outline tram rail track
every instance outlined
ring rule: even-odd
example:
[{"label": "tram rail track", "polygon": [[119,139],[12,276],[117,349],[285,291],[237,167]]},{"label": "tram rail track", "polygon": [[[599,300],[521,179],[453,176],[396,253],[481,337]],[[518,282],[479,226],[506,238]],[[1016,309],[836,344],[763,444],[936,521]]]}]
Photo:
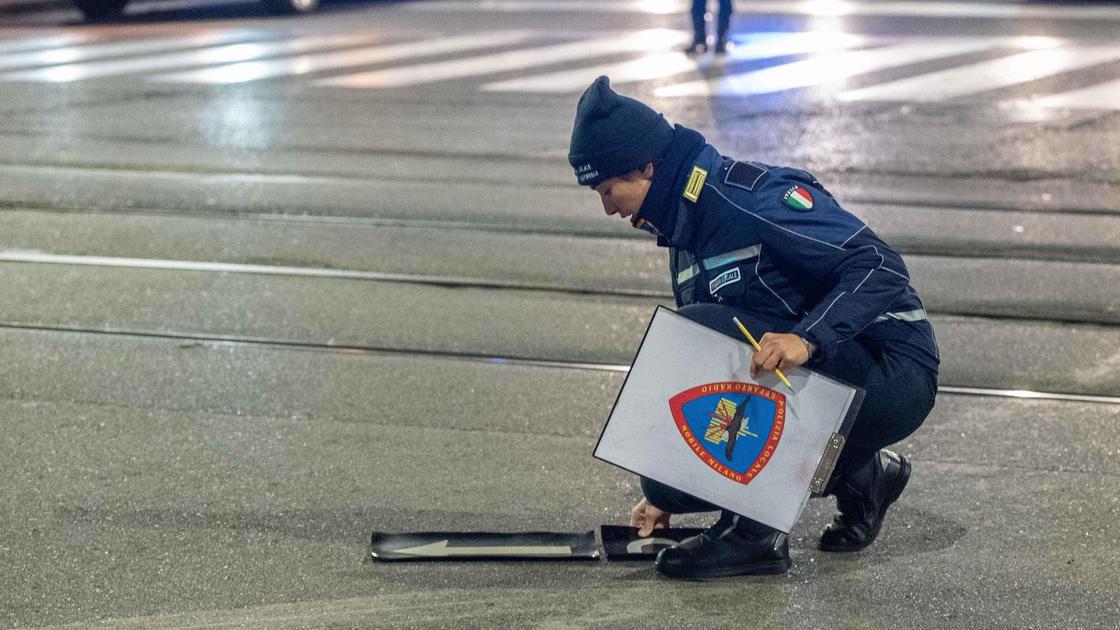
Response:
[{"label": "tram rail track", "polygon": [[[216,261],[54,254],[36,251],[0,250],[0,263],[58,265],[81,267],[247,275],[406,284],[450,288],[542,292],[580,296],[600,296],[671,301],[673,296],[668,288],[641,287],[641,283],[595,284],[584,278],[582,284],[481,276],[449,275],[272,264],[253,264]],[[1027,308],[1008,302],[1006,298],[986,301],[968,299],[939,301],[940,291],[931,291],[932,299],[927,299],[930,313],[945,316],[976,317],[1014,321],[1043,321],[1073,324],[1120,324],[1114,304],[1108,304],[1105,296],[1095,308],[1074,305],[1062,300],[1055,300],[1060,307],[1047,308],[1046,302],[1033,303]],[[1057,288],[1075,279],[1058,277],[1039,282],[1041,287],[1051,282]],[[1081,268],[1063,269],[1065,275],[1077,275]],[[921,259],[915,269],[934,266]],[[946,283],[947,278],[937,278],[936,290]],[[1104,272],[1120,273],[1111,267],[1103,267]],[[977,287],[967,287],[966,293]]]},{"label": "tram rail track", "polygon": [[[191,333],[187,332],[158,332],[103,328],[90,328],[40,325],[12,322],[0,322],[0,330],[66,334],[89,335],[184,342],[214,347],[251,347],[287,350],[325,352],[344,354],[426,357],[443,360],[555,369],[628,373],[630,366],[625,364],[544,359],[526,356],[498,355],[482,353],[404,349],[355,344],[336,344],[275,338]],[[942,385],[938,388],[941,393],[956,395],[1120,405],[1120,396],[1109,396],[1048,391]]]}]

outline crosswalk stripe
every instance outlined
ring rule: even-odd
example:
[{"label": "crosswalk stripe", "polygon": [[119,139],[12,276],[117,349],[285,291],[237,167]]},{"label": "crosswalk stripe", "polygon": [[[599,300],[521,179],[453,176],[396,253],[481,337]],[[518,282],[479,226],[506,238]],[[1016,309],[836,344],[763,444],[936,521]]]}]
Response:
[{"label": "crosswalk stripe", "polygon": [[489,0],[473,1],[451,0],[432,0],[419,3],[411,3],[405,7],[409,10],[446,12],[451,11],[505,12],[556,12],[650,14],[666,15],[683,13],[688,10],[688,3],[681,0],[621,0],[613,2],[605,2],[601,0],[566,0],[558,2],[554,0]]},{"label": "crosswalk stripe", "polygon": [[1120,47],[1081,47],[1067,46],[1023,52],[1009,56],[958,67],[840,93],[837,98],[843,101],[890,101],[933,102],[966,96],[995,89],[1008,87],[1120,59]]},{"label": "crosswalk stripe", "polygon": [[[97,41],[90,32],[51,33],[0,42],[0,81],[40,81],[63,82],[134,73],[163,72],[150,80],[207,84],[229,84],[528,43],[545,38],[564,43],[405,66],[382,68],[320,79],[315,84],[362,88],[396,87],[487,75],[628,53],[649,53],[639,58],[614,61],[483,84],[480,89],[491,92],[573,93],[582,90],[596,75],[607,74],[616,85],[710,72],[719,76],[658,87],[654,92],[659,97],[763,94],[798,88],[827,85],[878,71],[1001,48],[1018,48],[1023,52],[1003,51],[1001,57],[840,92],[834,96],[840,101],[882,101],[937,102],[1010,87],[1093,66],[1120,61],[1120,46],[1081,45],[1053,38],[971,37],[920,40],[833,32],[753,33],[740,38],[727,56],[691,56],[665,50],[687,42],[687,33],[662,28],[630,33],[600,32],[591,40],[570,41],[579,35],[536,30],[499,31],[374,46],[380,35],[370,32],[310,36],[269,41],[267,31],[212,29],[174,37]],[[1120,78],[1104,83],[1029,100],[1033,107],[1120,111]],[[809,54],[809,58],[737,74],[722,74],[728,62]]]},{"label": "crosswalk stripe", "polygon": [[1100,84],[1084,88],[1051,95],[1033,100],[1032,104],[1039,107],[1050,108],[1113,110],[1120,110],[1120,78]]},{"label": "crosswalk stripe", "polygon": [[950,40],[914,41],[877,48],[828,54],[749,72],[690,82],[660,88],[654,92],[659,97],[702,96],[735,96],[772,93],[786,90],[820,85],[875,71],[980,51],[995,46],[995,40],[957,39]]},{"label": "crosswalk stripe", "polygon": [[660,78],[697,70],[698,64],[696,59],[680,52],[672,52],[652,55],[621,63],[583,68],[488,84],[482,87],[482,91],[554,93],[577,92],[586,88],[599,74],[609,76],[613,85]]},{"label": "crosswalk stripe", "polygon": [[[740,14],[777,14],[827,17],[866,16],[953,18],[1080,20],[1120,20],[1120,8],[1113,6],[1075,5],[1053,6],[1007,2],[963,2],[916,0],[857,2],[842,0],[754,0],[736,4],[735,11]],[[433,0],[425,2],[410,3],[404,7],[411,11],[469,12],[556,12],[670,15],[688,13],[690,3],[680,0],[622,0],[609,2],[601,0],[568,0],[561,2],[553,0]]]},{"label": "crosswalk stripe", "polygon": [[86,43],[91,39],[90,35],[75,33],[63,33],[63,34],[35,37],[28,37],[6,42],[0,42],[0,54],[6,54],[31,50],[53,48],[76,45]]},{"label": "crosswalk stripe", "polygon": [[152,71],[185,66],[236,62],[277,55],[297,53],[318,49],[336,47],[368,42],[369,35],[345,34],[341,35],[309,36],[270,42],[243,43],[143,57],[65,65],[0,75],[0,80],[21,81],[69,82],[94,78]]},{"label": "crosswalk stripe", "polygon": [[661,29],[653,29],[629,34],[530,49],[512,51],[464,59],[367,72],[331,78],[315,82],[320,85],[356,88],[382,88],[414,85],[467,77],[484,75],[610,54],[659,50],[681,45],[689,39],[684,32]]},{"label": "crosswalk stripe", "polygon": [[[555,93],[582,91],[596,76],[606,74],[615,85],[641,81],[659,79],[700,69],[707,58],[698,58],[679,53],[665,53],[619,63],[601,65],[488,84],[482,87],[487,91],[551,92]],[[741,61],[839,49],[866,44],[870,41],[868,37],[838,33],[831,35],[816,33],[767,33],[753,35],[730,50],[726,57],[719,57],[710,62],[709,67],[723,65],[728,61]]]},{"label": "crosswalk stripe", "polygon": [[207,31],[174,38],[158,38],[134,40],[80,46],[68,45],[54,48],[8,55],[0,58],[0,70],[24,67],[51,66],[59,67],[109,57],[160,52],[178,48],[184,49],[223,44],[261,37],[259,32],[241,30],[225,30],[221,31]]},{"label": "crosswalk stripe", "polygon": [[212,84],[229,84],[285,76],[294,76],[332,69],[358,66],[405,59],[520,43],[531,39],[535,34],[530,31],[497,31],[486,33],[434,39],[408,43],[365,48],[271,60],[247,62],[155,76],[152,80],[161,81]]}]

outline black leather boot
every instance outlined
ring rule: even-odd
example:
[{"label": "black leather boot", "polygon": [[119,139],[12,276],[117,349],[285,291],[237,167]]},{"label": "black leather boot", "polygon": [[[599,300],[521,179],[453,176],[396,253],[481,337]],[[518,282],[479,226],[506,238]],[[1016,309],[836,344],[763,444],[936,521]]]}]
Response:
[{"label": "black leather boot", "polygon": [[662,574],[672,578],[701,579],[747,575],[761,575],[785,573],[790,567],[790,561],[787,535],[777,530],[725,511],[717,523],[699,535],[685,540],[676,546],[662,550],[656,559],[656,569]]},{"label": "black leather boot", "polygon": [[840,512],[822,534],[818,548],[830,552],[853,552],[862,550],[871,544],[878,536],[887,510],[900,496],[910,478],[911,466],[906,458],[884,449],[872,456],[869,462],[856,470],[844,473],[836,480],[832,492],[837,496],[837,505]]}]

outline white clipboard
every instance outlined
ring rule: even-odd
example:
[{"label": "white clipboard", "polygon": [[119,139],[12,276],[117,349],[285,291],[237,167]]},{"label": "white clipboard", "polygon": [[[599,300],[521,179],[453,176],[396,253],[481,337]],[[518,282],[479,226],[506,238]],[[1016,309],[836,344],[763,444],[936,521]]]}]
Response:
[{"label": "white clipboard", "polygon": [[863,397],[864,391],[802,367],[783,372],[794,386],[792,391],[771,373],[754,380],[748,373],[753,350],[745,340],[738,340],[684,318],[668,308],[658,306],[594,452],[595,457],[788,533],[796,522],[810,495],[823,491]]}]

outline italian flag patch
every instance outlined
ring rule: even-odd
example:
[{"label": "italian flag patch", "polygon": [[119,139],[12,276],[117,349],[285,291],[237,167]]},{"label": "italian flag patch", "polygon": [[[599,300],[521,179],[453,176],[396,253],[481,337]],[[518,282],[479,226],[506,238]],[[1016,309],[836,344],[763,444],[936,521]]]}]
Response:
[{"label": "italian flag patch", "polygon": [[791,186],[785,193],[783,198],[785,203],[794,209],[803,211],[810,210],[813,206],[813,199],[811,195],[805,188],[798,186]]}]

